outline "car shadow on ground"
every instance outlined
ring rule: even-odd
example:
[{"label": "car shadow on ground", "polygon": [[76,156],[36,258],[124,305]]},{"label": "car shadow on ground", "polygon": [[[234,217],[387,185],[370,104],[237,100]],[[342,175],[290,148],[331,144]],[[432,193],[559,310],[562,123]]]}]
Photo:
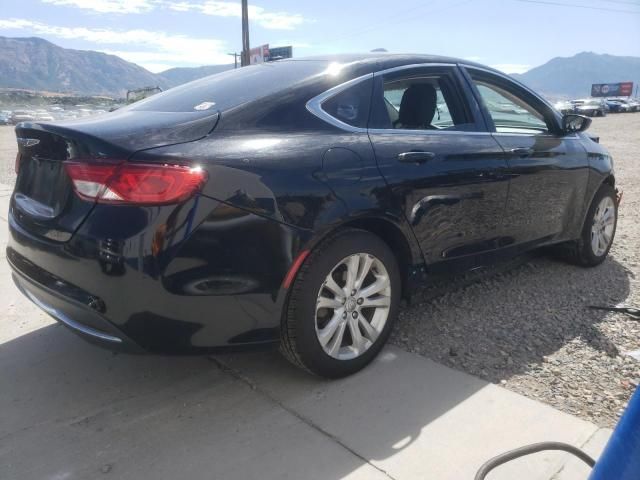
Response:
[{"label": "car shadow on ground", "polygon": [[[460,435],[474,445],[483,445],[483,435],[498,437],[508,428],[521,432],[521,443],[543,440],[548,433],[539,423],[525,408],[510,420],[512,425],[495,421],[522,399],[512,398],[504,405],[487,393],[485,382],[427,361],[416,362],[400,350],[389,348],[367,369],[349,378],[336,381],[321,380],[291,366],[275,352],[209,357],[169,357],[114,354],[84,342],[56,323],[0,344],[0,409],[3,413],[0,423],[0,478],[91,478],[101,473],[118,472],[118,478],[283,478],[386,478],[368,462],[384,464],[382,470],[402,470],[407,462],[402,452],[417,441],[419,452],[431,452],[429,457],[410,468],[433,468],[441,462],[438,457],[459,448]],[[625,298],[629,288],[626,269],[612,259],[599,268],[611,282],[605,285],[591,284],[593,271],[578,269],[544,259],[535,259],[504,274],[429,297],[429,292],[403,312],[395,333],[413,332],[424,345],[423,355],[444,350],[447,359],[464,359],[469,353],[502,350],[512,358],[510,365],[494,363],[486,366],[489,380],[525,370],[534,362],[578,336],[590,335],[591,342],[605,350],[609,348],[596,331],[605,312],[583,311],[586,303],[612,304]],[[554,282],[571,285],[575,296],[553,296],[554,284],[540,284],[539,269],[554,269]],[[464,478],[490,456],[514,445],[495,443],[495,452],[476,448],[478,457],[465,464]],[[556,434],[555,440],[578,441],[570,427]],[[462,334],[472,338],[467,351],[457,342]],[[500,323],[489,326],[492,313],[501,312]],[[451,415],[457,416],[456,431],[451,431]],[[540,309],[531,309],[531,295]],[[456,361],[447,363],[464,370]]]},{"label": "car shadow on ground", "polygon": [[[374,365],[354,377],[333,382],[313,377],[291,366],[275,352],[209,357],[170,357],[115,354],[83,341],[61,325],[51,324],[0,345],[0,444],[0,478],[93,478],[104,473],[118,473],[117,478],[268,478],[379,479],[387,478],[324,432],[325,428],[347,439],[346,444],[363,445],[365,458],[389,460],[419,437],[421,430],[484,388],[486,383],[461,374],[445,375],[431,362],[428,369],[406,370],[396,352],[384,352]],[[438,389],[429,388],[432,382],[440,384]]]}]

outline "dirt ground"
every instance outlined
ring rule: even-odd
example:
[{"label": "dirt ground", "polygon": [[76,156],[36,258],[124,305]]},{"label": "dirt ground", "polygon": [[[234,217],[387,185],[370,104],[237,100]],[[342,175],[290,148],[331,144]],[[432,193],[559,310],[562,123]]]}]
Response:
[{"label": "dirt ground", "polygon": [[17,149],[14,128],[10,126],[0,126],[0,183],[5,184],[13,184],[15,180],[15,160]]},{"label": "dirt ground", "polygon": [[594,120],[589,132],[597,135],[613,156],[617,183],[624,191],[615,240],[609,258],[599,267],[586,269],[566,264],[540,253],[470,279],[466,278],[454,279],[432,291],[428,290],[401,313],[391,341],[410,351],[421,354],[444,364],[501,385],[513,391],[549,404],[563,411],[589,420],[601,426],[613,426],[640,380],[640,363],[626,353],[640,350],[640,322],[623,314],[589,310],[588,305],[640,305],[640,113],[612,115]]},{"label": "dirt ground", "polygon": [[[640,159],[640,113],[612,115],[594,119],[590,132],[597,134],[614,157],[617,182],[624,190],[616,238],[609,259],[596,269],[584,269],[566,264],[543,255],[528,257],[473,278],[457,278],[424,292],[402,311],[391,341],[403,348],[480,377],[603,426],[613,426],[640,379],[640,363],[626,353],[640,349],[640,322],[622,314],[591,310],[586,306],[623,304],[640,306]],[[0,127],[0,183],[14,183],[15,137],[12,127]]]}]

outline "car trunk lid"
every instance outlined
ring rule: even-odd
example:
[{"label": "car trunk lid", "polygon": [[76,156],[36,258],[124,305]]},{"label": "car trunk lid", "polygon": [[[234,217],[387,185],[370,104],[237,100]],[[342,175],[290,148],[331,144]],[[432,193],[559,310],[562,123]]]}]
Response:
[{"label": "car trunk lid", "polygon": [[213,130],[218,120],[218,114],[209,112],[206,116],[199,112],[139,112],[126,110],[93,118],[56,124],[24,122],[16,127],[18,146],[18,158],[16,163],[18,174],[11,204],[11,212],[15,221],[29,233],[58,242],[65,242],[71,237],[93,208],[94,202],[81,199],[74,192],[72,183],[64,167],[64,162],[70,160],[88,162],[105,161],[126,161],[136,152],[156,147],[193,141],[205,136]]}]

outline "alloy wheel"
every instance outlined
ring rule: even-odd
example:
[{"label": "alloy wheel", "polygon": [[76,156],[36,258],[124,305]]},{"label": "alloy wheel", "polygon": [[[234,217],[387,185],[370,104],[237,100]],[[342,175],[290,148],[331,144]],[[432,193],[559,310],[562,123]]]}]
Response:
[{"label": "alloy wheel", "polygon": [[600,202],[595,210],[591,232],[591,247],[595,256],[602,256],[607,250],[612,242],[615,225],[615,205],[613,199],[606,195]]},{"label": "alloy wheel", "polygon": [[386,325],[391,304],[391,284],[388,271],[379,259],[369,253],[356,253],[341,260],[326,277],[317,295],[315,326],[317,338],[325,353],[338,360],[350,360],[361,356],[374,344]]}]

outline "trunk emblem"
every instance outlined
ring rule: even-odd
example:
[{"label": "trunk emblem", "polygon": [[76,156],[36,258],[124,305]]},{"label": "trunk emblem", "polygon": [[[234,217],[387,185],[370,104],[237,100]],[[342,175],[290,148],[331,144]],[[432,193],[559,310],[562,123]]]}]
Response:
[{"label": "trunk emblem", "polygon": [[29,138],[18,137],[17,139],[17,143],[21,146],[26,147],[31,147],[39,144],[41,140],[37,139]]}]

